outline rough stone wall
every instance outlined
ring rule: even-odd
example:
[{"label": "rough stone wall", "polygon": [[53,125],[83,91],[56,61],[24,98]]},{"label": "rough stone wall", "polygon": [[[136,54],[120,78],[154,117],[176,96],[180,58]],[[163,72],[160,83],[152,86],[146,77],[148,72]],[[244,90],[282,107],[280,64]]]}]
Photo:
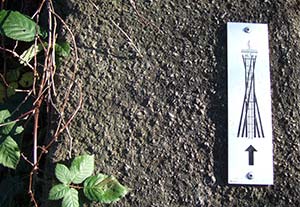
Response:
[{"label": "rough stone wall", "polygon": [[[195,1],[189,0],[135,0],[137,13],[128,0],[95,0],[83,1],[69,0],[58,5],[75,34],[79,50],[80,60],[78,77],[83,81],[84,105],[71,129],[74,139],[72,154],[91,153],[96,155],[96,171],[114,175],[132,189],[131,193],[113,206],[236,206],[300,206],[300,145],[299,141],[300,95],[300,61],[299,57],[300,37],[300,2],[296,0],[261,1],[241,0],[216,1],[212,0]],[[226,25],[228,21],[269,23],[269,27],[274,145],[274,186],[227,186],[227,117],[226,76],[227,72],[226,57]],[[69,144],[68,137],[54,153],[54,161],[66,160]],[[131,40],[129,40],[113,22],[120,26]],[[106,206],[94,203],[89,206]]]}]

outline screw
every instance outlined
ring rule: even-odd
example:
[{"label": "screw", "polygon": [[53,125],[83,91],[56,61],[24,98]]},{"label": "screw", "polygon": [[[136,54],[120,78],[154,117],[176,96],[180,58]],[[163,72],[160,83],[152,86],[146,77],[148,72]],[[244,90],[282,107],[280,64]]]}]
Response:
[{"label": "screw", "polygon": [[244,32],[248,33],[252,32],[251,31],[249,27],[245,27],[243,30]]},{"label": "screw", "polygon": [[249,180],[251,180],[255,177],[254,176],[252,172],[248,172],[247,175],[246,175]]}]

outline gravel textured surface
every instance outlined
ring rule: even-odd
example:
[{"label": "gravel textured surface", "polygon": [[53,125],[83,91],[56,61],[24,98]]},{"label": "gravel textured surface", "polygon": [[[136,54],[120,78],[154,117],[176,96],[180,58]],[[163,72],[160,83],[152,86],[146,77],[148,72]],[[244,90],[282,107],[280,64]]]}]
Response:
[{"label": "gravel textured surface", "polygon": [[[71,132],[74,138],[72,151],[73,156],[84,153],[96,154],[96,171],[114,175],[123,183],[132,189],[131,193],[119,202],[110,206],[129,206],[133,207],[164,206],[300,206],[300,145],[299,141],[300,95],[300,11],[300,0],[257,1],[243,0],[216,1],[212,0],[195,1],[189,0],[136,0],[136,11],[129,0],[93,0],[85,1],[67,0],[57,4],[75,35],[79,50],[80,60],[78,77],[83,81],[84,105],[76,120],[72,125]],[[228,186],[227,181],[227,104],[226,25],[228,21],[269,23],[269,27],[274,145],[274,186]],[[67,160],[69,144],[68,137],[54,152],[53,161]],[[106,206],[93,203],[88,206]],[[129,36],[124,35],[121,29]],[[70,106],[77,104],[71,102]]]}]

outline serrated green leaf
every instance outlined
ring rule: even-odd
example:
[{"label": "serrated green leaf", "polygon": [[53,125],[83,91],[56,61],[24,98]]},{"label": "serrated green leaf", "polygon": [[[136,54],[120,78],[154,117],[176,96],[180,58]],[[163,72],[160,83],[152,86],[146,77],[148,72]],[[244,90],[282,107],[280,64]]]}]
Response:
[{"label": "serrated green leaf", "polygon": [[0,113],[0,124],[5,123],[7,119],[8,118],[9,118],[11,114],[10,114],[9,110],[5,109],[3,110],[1,110]]},{"label": "serrated green leaf", "polygon": [[70,189],[67,185],[62,184],[58,184],[54,186],[50,189],[50,190],[48,198],[50,200],[57,200],[61,199],[67,194]]},{"label": "serrated green leaf", "polygon": [[19,83],[22,87],[27,88],[32,86],[33,82],[33,72],[25,72],[27,73],[23,73],[20,80],[19,79]]},{"label": "serrated green leaf", "polygon": [[2,22],[5,17],[6,15],[7,17],[7,12],[9,11],[5,10],[1,10],[0,13],[0,24]]},{"label": "serrated green leaf", "polygon": [[72,188],[70,188],[68,192],[65,195],[62,202],[62,207],[79,207],[79,202],[78,191],[76,189]]},{"label": "serrated green leaf", "polygon": [[73,160],[73,161],[70,168],[71,176],[72,174],[73,178],[72,182],[76,184],[78,184],[82,183],[85,179],[93,174],[94,168],[94,155],[82,155],[77,157]]},{"label": "serrated green leaf", "polygon": [[10,134],[13,129],[15,125],[15,123],[13,122],[9,123],[8,123],[5,125],[0,127],[0,136],[1,134],[6,136]]},{"label": "serrated green leaf", "polygon": [[[5,109],[6,110],[1,110],[0,113],[0,124],[3,124],[10,121],[7,119],[9,118],[11,114],[10,114],[9,110]],[[0,127],[0,134],[7,135],[9,134],[14,127],[15,125],[15,123],[11,123]]]},{"label": "serrated green leaf", "polygon": [[12,39],[17,40],[28,42],[30,42],[34,40],[36,34],[43,35],[40,28],[33,20],[17,11],[4,10],[0,10],[0,33]]},{"label": "serrated green leaf", "polygon": [[70,44],[67,42],[57,42],[55,45],[55,52],[57,56],[63,57],[67,57],[69,56],[71,51]]},{"label": "serrated green leaf", "polygon": [[62,164],[57,164],[55,170],[55,174],[57,179],[64,184],[70,184],[73,178],[71,174],[69,168]]},{"label": "serrated green leaf", "polygon": [[29,65],[28,64],[37,54],[43,50],[43,46],[40,44],[36,44],[38,45],[33,45],[22,53],[20,56],[19,60],[21,64],[25,65]]},{"label": "serrated green leaf", "polygon": [[0,163],[6,167],[15,169],[19,161],[20,157],[20,151],[18,146],[16,142],[9,136],[7,136],[5,140],[0,144]]},{"label": "serrated green leaf", "polygon": [[98,174],[98,175],[87,178],[84,183],[84,193],[85,195],[89,200],[102,202],[105,203],[109,203],[117,201],[128,193],[128,188],[120,184],[117,179],[112,176],[110,176],[102,174]]}]

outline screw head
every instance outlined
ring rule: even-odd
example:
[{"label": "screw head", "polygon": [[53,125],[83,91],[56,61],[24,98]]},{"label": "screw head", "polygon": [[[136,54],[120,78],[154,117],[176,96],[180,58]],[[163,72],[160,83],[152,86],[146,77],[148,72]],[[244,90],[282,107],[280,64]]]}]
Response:
[{"label": "screw head", "polygon": [[246,33],[250,33],[251,31],[249,27],[246,27],[242,30]]},{"label": "screw head", "polygon": [[254,176],[252,172],[248,172],[246,176],[249,180],[251,180],[255,177]]}]

